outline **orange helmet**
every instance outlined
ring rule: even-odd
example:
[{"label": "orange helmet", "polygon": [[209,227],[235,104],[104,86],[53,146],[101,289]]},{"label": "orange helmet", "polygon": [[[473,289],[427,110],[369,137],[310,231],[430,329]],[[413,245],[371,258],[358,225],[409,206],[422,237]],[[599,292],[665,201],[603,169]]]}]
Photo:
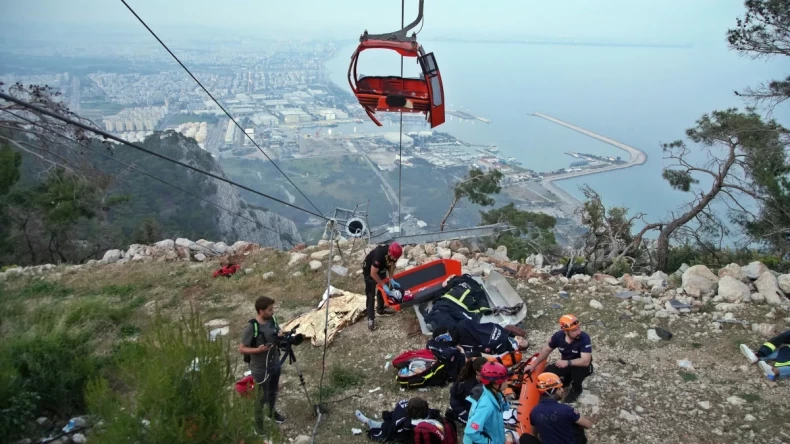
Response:
[{"label": "orange helmet", "polygon": [[538,390],[542,393],[552,389],[558,388],[563,385],[561,380],[556,374],[548,372],[544,372],[538,376],[538,380],[536,386]]},{"label": "orange helmet", "polygon": [[579,326],[580,322],[573,314],[567,314],[562,316],[559,320],[561,330],[565,331],[569,331],[573,330]]}]

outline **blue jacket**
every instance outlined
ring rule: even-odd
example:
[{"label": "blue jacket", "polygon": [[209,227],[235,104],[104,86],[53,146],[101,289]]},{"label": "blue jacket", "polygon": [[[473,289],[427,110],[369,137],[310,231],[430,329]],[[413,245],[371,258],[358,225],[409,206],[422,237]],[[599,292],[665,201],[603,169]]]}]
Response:
[{"label": "blue jacket", "polygon": [[482,384],[475,387],[466,399],[471,403],[468,419],[464,432],[463,444],[501,444],[505,442],[505,431],[503,417],[503,411],[509,409],[509,405],[504,399],[501,394],[495,394],[487,389]]}]

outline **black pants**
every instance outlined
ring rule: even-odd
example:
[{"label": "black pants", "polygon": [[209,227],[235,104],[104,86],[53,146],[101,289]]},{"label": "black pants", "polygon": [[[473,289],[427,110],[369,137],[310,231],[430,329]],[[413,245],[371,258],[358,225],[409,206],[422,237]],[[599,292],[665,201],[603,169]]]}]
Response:
[{"label": "black pants", "polygon": [[544,372],[550,372],[555,374],[561,378],[563,382],[563,387],[570,385],[573,390],[581,391],[583,380],[587,377],[592,374],[593,370],[592,362],[588,367],[571,367],[559,368],[554,364],[546,366]]},{"label": "black pants", "polygon": [[374,304],[377,305],[378,310],[381,311],[384,309],[384,301],[381,292],[377,291],[377,283],[369,275],[364,277],[365,284],[367,317],[371,320],[375,318]]},{"label": "black pants", "polygon": [[[519,439],[519,444],[542,444],[542,441],[536,437],[528,433],[524,433],[526,434],[521,435]],[[575,444],[587,444],[588,442],[584,430],[579,427],[580,431],[580,437]]]},{"label": "black pants", "polygon": [[273,417],[275,410],[275,405],[277,397],[281,368],[262,373],[253,373],[257,390],[256,396],[257,400],[255,407],[255,424],[259,431],[262,431],[263,425],[264,409],[268,404],[269,410],[268,414]]}]

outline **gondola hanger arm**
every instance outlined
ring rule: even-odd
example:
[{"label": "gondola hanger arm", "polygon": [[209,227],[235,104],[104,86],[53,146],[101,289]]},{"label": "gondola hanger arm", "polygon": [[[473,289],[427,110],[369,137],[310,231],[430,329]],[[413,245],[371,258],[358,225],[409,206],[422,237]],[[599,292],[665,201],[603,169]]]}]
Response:
[{"label": "gondola hanger arm", "polygon": [[380,34],[369,34],[366,29],[360,38],[360,42],[367,40],[398,41],[396,42],[409,42],[416,41],[416,33],[413,33],[411,37],[408,36],[408,32],[413,29],[422,21],[423,17],[424,0],[419,0],[419,6],[418,15],[416,19],[405,27],[398,31]]}]

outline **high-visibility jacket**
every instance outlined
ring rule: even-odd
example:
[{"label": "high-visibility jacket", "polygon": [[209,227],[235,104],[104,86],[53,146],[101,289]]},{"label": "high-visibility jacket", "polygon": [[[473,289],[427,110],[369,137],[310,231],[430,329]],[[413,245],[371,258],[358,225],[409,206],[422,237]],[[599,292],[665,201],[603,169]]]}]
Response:
[{"label": "high-visibility jacket", "polygon": [[778,367],[790,366],[790,329],[772,338],[766,342],[758,349],[757,354],[758,357],[766,357],[778,351],[778,355],[773,366]]}]

